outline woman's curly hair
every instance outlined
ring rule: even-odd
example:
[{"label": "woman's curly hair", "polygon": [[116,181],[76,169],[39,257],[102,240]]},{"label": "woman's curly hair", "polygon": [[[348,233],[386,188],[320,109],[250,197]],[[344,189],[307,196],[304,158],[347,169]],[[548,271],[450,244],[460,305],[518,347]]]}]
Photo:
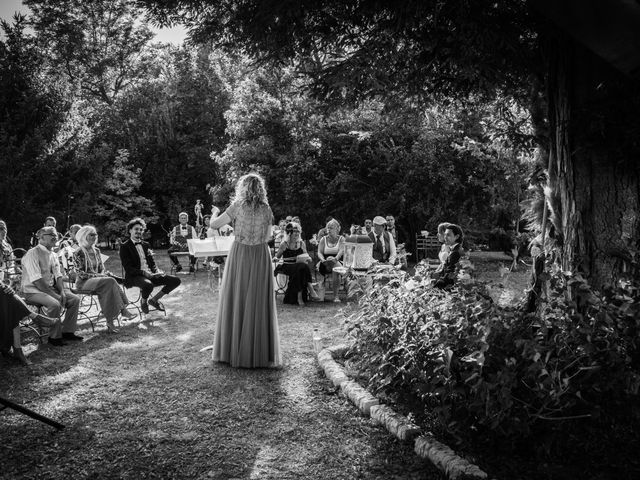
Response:
[{"label": "woman's curly hair", "polygon": [[248,173],[240,178],[237,182],[233,202],[238,202],[243,205],[255,208],[262,205],[268,206],[267,194],[264,180],[258,173]]}]

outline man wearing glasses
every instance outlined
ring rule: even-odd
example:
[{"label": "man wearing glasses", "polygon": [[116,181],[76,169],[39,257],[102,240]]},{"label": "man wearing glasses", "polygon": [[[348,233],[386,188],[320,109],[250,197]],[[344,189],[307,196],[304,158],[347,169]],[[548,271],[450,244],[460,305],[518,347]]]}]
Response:
[{"label": "man wearing glasses", "polygon": [[55,346],[64,346],[64,340],[81,341],[82,337],[75,335],[80,299],[68,289],[64,287],[62,274],[56,254],[52,251],[58,239],[58,233],[54,227],[48,226],[37,230],[38,244],[27,252],[22,259],[22,286],[25,300],[29,303],[44,307],[45,315],[56,318],[60,316],[62,309],[66,307],[64,320],[61,325],[59,320],[52,324],[43,326],[51,327],[48,342]]}]

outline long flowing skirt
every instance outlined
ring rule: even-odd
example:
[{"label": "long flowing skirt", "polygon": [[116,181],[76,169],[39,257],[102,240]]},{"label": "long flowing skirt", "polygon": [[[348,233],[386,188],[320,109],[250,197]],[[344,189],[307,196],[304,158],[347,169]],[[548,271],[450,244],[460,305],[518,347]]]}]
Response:
[{"label": "long flowing skirt", "polygon": [[282,363],[271,257],[267,244],[253,245],[246,245],[234,242],[228,256],[221,286],[213,353],[213,361],[227,362],[233,367],[253,368],[278,366]]}]

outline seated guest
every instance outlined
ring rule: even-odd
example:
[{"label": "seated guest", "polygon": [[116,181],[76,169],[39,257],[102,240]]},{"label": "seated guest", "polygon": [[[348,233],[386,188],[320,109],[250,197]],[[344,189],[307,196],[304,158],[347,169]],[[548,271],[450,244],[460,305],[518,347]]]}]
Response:
[{"label": "seated guest", "polygon": [[373,247],[373,258],[380,263],[393,265],[395,263],[397,255],[395,243],[393,237],[386,229],[386,221],[384,217],[376,216],[373,220],[373,231],[369,235],[374,244]]},{"label": "seated guest", "polygon": [[201,239],[205,239],[209,236],[207,234],[210,227],[210,225],[211,215],[208,214],[203,217],[203,224],[199,237]]},{"label": "seated guest", "polygon": [[285,227],[286,238],[281,242],[278,250],[273,260],[284,258],[285,263],[276,267],[275,273],[282,273],[289,276],[289,280],[283,302],[289,304],[298,304],[303,306],[308,299],[308,295],[315,299],[319,298],[312,285],[311,272],[307,261],[300,262],[299,255],[307,254],[306,245],[300,238],[301,226],[292,222]]},{"label": "seated guest", "polygon": [[404,241],[406,237],[403,232],[399,230],[395,223],[395,217],[392,215],[387,215],[386,218],[387,225],[386,228],[393,238],[400,261],[403,267],[407,266],[406,254],[405,248]]},{"label": "seated guest", "polygon": [[284,239],[286,235],[286,231],[285,231],[287,223],[285,219],[281,219],[278,225],[278,229],[275,231],[274,240],[274,247],[276,251],[278,251],[277,250]]},{"label": "seated guest", "polygon": [[[57,224],[57,220],[52,216],[47,216],[44,222],[43,227],[51,227],[56,228]],[[37,234],[35,231],[32,236],[30,243],[30,247],[34,247],[38,245],[39,241]],[[56,242],[60,241],[62,239],[62,235],[60,233],[56,232],[57,237]]]},{"label": "seated guest", "polygon": [[97,232],[95,227],[88,225],[80,228],[76,235],[79,247],[74,254],[74,262],[77,274],[76,286],[77,290],[91,291],[97,294],[102,313],[105,315],[108,333],[119,333],[113,321],[121,314],[128,320],[138,316],[126,309],[126,305],[130,303],[124,291],[120,288],[116,279],[109,272],[105,270],[99,249],[95,246],[97,242]]},{"label": "seated guest", "polygon": [[298,224],[301,230],[300,235],[300,239],[304,242],[306,243],[305,236],[305,232],[303,229],[302,224],[299,217],[297,216],[293,216],[291,222],[289,223],[293,223]]},{"label": "seated guest", "polygon": [[78,224],[74,224],[69,229],[69,233],[59,242],[58,258],[64,273],[68,276],[70,281],[75,281],[75,267],[73,257],[74,253],[78,247],[78,243],[75,237],[76,233],[82,226]]},{"label": "seated guest", "polygon": [[[41,326],[52,327],[59,327],[60,320],[47,317],[36,313],[30,310],[21,298],[17,295],[13,289],[6,285],[0,283],[0,353],[3,357],[13,359],[25,365],[30,365],[31,363],[25,356],[21,347],[21,338],[19,322],[25,317],[29,317],[37,324]],[[9,349],[13,350],[12,355]]]},{"label": "seated guest", "polygon": [[445,240],[445,236],[446,230],[451,224],[447,222],[443,222],[438,225],[437,232],[437,239],[442,243],[440,251],[438,255],[440,262],[440,264],[436,271],[441,271],[444,267],[445,262],[450,252],[450,247],[446,244]]},{"label": "seated guest", "polygon": [[29,303],[44,307],[45,314],[50,317],[59,317],[63,307],[66,307],[65,317],[61,328],[54,327],[50,331],[48,342],[55,346],[64,346],[64,340],[82,340],[82,338],[74,333],[76,329],[80,302],[79,297],[63,286],[63,277],[56,254],[52,250],[58,238],[58,234],[54,227],[43,227],[37,233],[39,244],[28,251],[21,260],[22,270],[22,289],[25,299]]},{"label": "seated guest", "polygon": [[[168,251],[171,262],[175,265],[176,272],[180,272],[182,267],[177,258],[177,256],[172,253],[179,252],[188,252],[188,247],[187,240],[192,239],[197,239],[198,237],[194,227],[188,225],[188,214],[182,211],[179,215],[179,224],[173,228],[170,234],[170,242],[171,246]],[[190,255],[190,271],[192,274],[195,270],[196,257]]]},{"label": "seated guest", "polygon": [[340,261],[343,257],[344,253],[345,238],[340,233],[341,225],[336,219],[331,219],[326,225],[327,234],[320,239],[318,246],[318,257],[320,261],[318,268],[320,274],[324,277],[330,274],[332,275],[332,282],[334,297],[334,302],[341,302],[338,295],[340,284],[340,277],[337,272],[333,272],[333,268],[341,265]]},{"label": "seated guest", "polygon": [[[144,314],[149,313],[149,305],[160,311],[165,311],[163,304],[158,300],[179,286],[181,282],[179,278],[170,275],[166,275],[158,269],[152,256],[149,252],[149,246],[147,242],[142,241],[143,235],[146,228],[146,224],[143,219],[138,217],[131,220],[128,224],[127,229],[131,237],[120,246],[120,257],[125,273],[124,285],[128,288],[137,287],[141,289],[141,309]],[[155,286],[164,286],[154,297],[149,298]]]},{"label": "seated guest", "polygon": [[446,258],[443,267],[436,272],[434,276],[435,281],[434,286],[443,289],[448,289],[453,286],[457,278],[457,270],[462,251],[461,245],[463,240],[463,231],[458,225],[452,224],[448,224],[445,230],[444,236],[445,242],[449,249],[449,253]]},{"label": "seated guest", "polygon": [[78,246],[78,242],[76,238],[76,234],[81,227],[81,225],[77,224],[72,224],[69,230],[60,243],[60,248],[71,247],[74,251]]},{"label": "seated guest", "polygon": [[325,220],[324,226],[318,231],[317,236],[318,242],[323,236],[327,235],[326,225],[332,220],[335,218],[331,216],[327,216]]},{"label": "seated guest", "polygon": [[363,234],[368,235],[373,231],[373,223],[371,219],[365,219],[364,224],[362,231]]}]

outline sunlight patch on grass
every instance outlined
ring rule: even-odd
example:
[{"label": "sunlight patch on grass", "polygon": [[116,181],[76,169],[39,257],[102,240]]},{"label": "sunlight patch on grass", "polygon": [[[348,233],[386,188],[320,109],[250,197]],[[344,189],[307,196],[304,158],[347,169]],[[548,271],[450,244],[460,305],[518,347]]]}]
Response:
[{"label": "sunlight patch on grass", "polygon": [[177,340],[181,342],[187,342],[193,338],[194,334],[194,332],[193,331],[189,331],[182,334],[176,336],[176,340]]},{"label": "sunlight patch on grass", "polygon": [[68,370],[49,376],[48,383],[55,385],[61,385],[75,382],[86,377],[94,374],[93,369],[80,365],[76,365]]},{"label": "sunlight patch on grass", "polygon": [[143,347],[147,348],[160,346],[166,343],[166,339],[149,337],[144,337],[135,341],[131,339],[126,339],[126,341],[117,341],[111,344],[108,348],[111,350],[123,351],[132,350],[139,350]]},{"label": "sunlight patch on grass", "polygon": [[273,447],[268,445],[263,445],[258,451],[255,458],[254,463],[249,476],[250,479],[259,479],[264,478],[266,474],[272,470],[272,465],[276,465],[281,464],[282,458],[286,452],[280,451]]}]

